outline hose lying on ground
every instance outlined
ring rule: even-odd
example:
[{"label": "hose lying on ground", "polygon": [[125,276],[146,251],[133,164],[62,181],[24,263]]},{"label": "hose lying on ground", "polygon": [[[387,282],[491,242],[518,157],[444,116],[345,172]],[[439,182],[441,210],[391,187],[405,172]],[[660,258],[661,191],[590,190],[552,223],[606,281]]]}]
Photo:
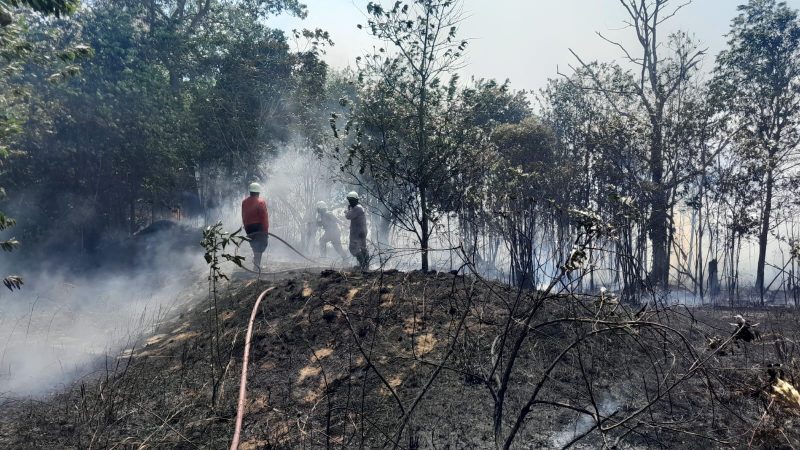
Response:
[{"label": "hose lying on ground", "polygon": [[259,306],[265,295],[276,288],[273,286],[263,291],[258,297],[253,308],[249,321],[245,340],[241,379],[240,382],[239,396],[237,406],[237,412],[234,435],[230,449],[234,450],[238,449],[244,412],[245,411],[246,395],[247,373],[250,347],[254,321],[258,311]]}]

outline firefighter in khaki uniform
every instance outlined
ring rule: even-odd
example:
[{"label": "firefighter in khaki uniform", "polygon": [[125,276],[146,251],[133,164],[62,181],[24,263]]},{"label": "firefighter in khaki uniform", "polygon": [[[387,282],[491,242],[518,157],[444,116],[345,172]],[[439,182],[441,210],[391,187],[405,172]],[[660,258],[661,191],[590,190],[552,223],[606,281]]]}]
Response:
[{"label": "firefighter in khaki uniform", "polygon": [[348,209],[345,216],[350,222],[349,251],[358,261],[361,270],[368,270],[369,264],[369,255],[367,247],[367,235],[368,231],[365,210],[359,203],[359,197],[357,192],[351,192],[347,194],[347,199],[349,203]]},{"label": "firefighter in khaki uniform", "polygon": [[317,216],[317,226],[322,228],[324,232],[323,236],[319,239],[320,249],[320,255],[324,258],[327,253],[327,244],[330,243],[335,251],[341,258],[346,258],[347,254],[343,249],[341,243],[341,233],[339,227],[341,222],[333,213],[329,211],[326,203],[321,201],[316,204]]}]

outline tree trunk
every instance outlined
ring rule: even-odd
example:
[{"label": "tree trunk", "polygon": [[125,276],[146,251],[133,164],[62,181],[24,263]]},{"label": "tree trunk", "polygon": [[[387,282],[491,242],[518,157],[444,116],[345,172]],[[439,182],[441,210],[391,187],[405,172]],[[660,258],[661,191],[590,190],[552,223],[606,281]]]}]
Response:
[{"label": "tree trunk", "polygon": [[428,253],[429,237],[429,220],[427,202],[426,191],[424,187],[420,187],[420,194],[421,218],[421,234],[420,238],[421,258],[421,268],[423,272],[427,272],[429,269]]},{"label": "tree trunk", "polygon": [[755,286],[758,290],[762,307],[764,303],[764,279],[765,261],[767,248],[772,202],[774,179],[773,168],[769,168],[767,172],[766,191],[766,195],[761,217],[761,229],[759,235],[759,253],[757,263],[757,276]]},{"label": "tree trunk", "polygon": [[735,269],[736,265],[736,254],[735,250],[736,236],[736,232],[732,230],[728,247],[729,259],[728,276],[728,288],[729,302],[732,307],[734,305],[736,286],[736,273]]},{"label": "tree trunk", "polygon": [[[704,300],[705,294],[705,288],[704,281],[705,275],[703,257],[703,238],[704,234],[703,215],[703,189],[701,186],[700,201],[698,209],[697,248],[696,249],[697,253],[696,258],[697,262],[696,267],[697,270],[696,275],[696,284],[698,285],[701,302]],[[711,289],[711,280],[709,277],[709,289]],[[700,185],[704,184],[704,180]]]},{"label": "tree trunk", "polygon": [[137,230],[136,229],[136,208],[135,197],[132,192],[128,202],[129,204],[129,223],[130,235],[134,234]]},{"label": "tree trunk", "polygon": [[650,276],[650,282],[655,286],[664,288],[668,287],[669,267],[668,235],[669,219],[667,208],[667,197],[663,183],[662,140],[660,122],[660,118],[656,117],[654,125],[654,130],[651,142],[651,179],[654,189],[651,200],[651,211],[649,225],[649,236],[651,241],[653,258]]}]

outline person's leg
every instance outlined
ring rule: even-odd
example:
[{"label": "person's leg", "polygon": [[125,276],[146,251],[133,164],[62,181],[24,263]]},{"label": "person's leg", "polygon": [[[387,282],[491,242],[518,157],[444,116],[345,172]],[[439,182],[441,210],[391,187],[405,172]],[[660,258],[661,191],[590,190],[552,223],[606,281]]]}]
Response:
[{"label": "person's leg", "polygon": [[369,255],[367,246],[366,239],[364,239],[359,241],[359,264],[362,270],[369,270]]},{"label": "person's leg", "polygon": [[262,256],[267,247],[268,243],[268,238],[266,234],[262,233],[258,233],[250,236],[251,237],[250,244],[253,251],[253,260],[254,266],[256,270],[260,271],[261,269]]},{"label": "person's leg", "polygon": [[331,241],[332,246],[338,255],[343,259],[347,257],[347,252],[343,249],[340,238],[336,238],[332,240]]},{"label": "person's leg", "polygon": [[324,236],[319,240],[320,252],[320,256],[325,259],[327,252],[327,240],[325,236]]},{"label": "person's leg", "polygon": [[253,266],[255,270],[258,270],[260,265],[261,254],[258,250],[258,246],[255,240],[255,236],[248,236],[250,239],[249,244],[253,253]]},{"label": "person's leg", "polygon": [[357,239],[351,238],[348,247],[348,249],[351,255],[357,259],[360,268],[361,264],[360,251],[361,251],[360,247],[358,243]]}]

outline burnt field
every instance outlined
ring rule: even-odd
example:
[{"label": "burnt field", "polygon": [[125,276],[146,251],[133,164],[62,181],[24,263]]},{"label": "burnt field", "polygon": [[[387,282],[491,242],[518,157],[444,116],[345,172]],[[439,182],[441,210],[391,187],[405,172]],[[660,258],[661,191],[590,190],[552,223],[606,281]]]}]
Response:
[{"label": "burnt field", "polygon": [[247,400],[240,448],[562,448],[794,448],[800,442],[797,351],[797,313],[792,310],[749,309],[742,312],[759,336],[748,343],[734,335],[735,310],[675,307],[663,309],[628,307],[606,293],[599,297],[560,295],[515,289],[471,276],[390,272],[360,274],[332,271],[318,273],[295,271],[265,282],[237,276],[222,288],[216,304],[201,296],[160,324],[157,332],[98,366],[98,370],[57,393],[38,399],[3,398],[0,420],[0,446],[7,448],[225,448],[231,444],[246,326],[256,296],[271,285],[256,319],[251,349]]}]

